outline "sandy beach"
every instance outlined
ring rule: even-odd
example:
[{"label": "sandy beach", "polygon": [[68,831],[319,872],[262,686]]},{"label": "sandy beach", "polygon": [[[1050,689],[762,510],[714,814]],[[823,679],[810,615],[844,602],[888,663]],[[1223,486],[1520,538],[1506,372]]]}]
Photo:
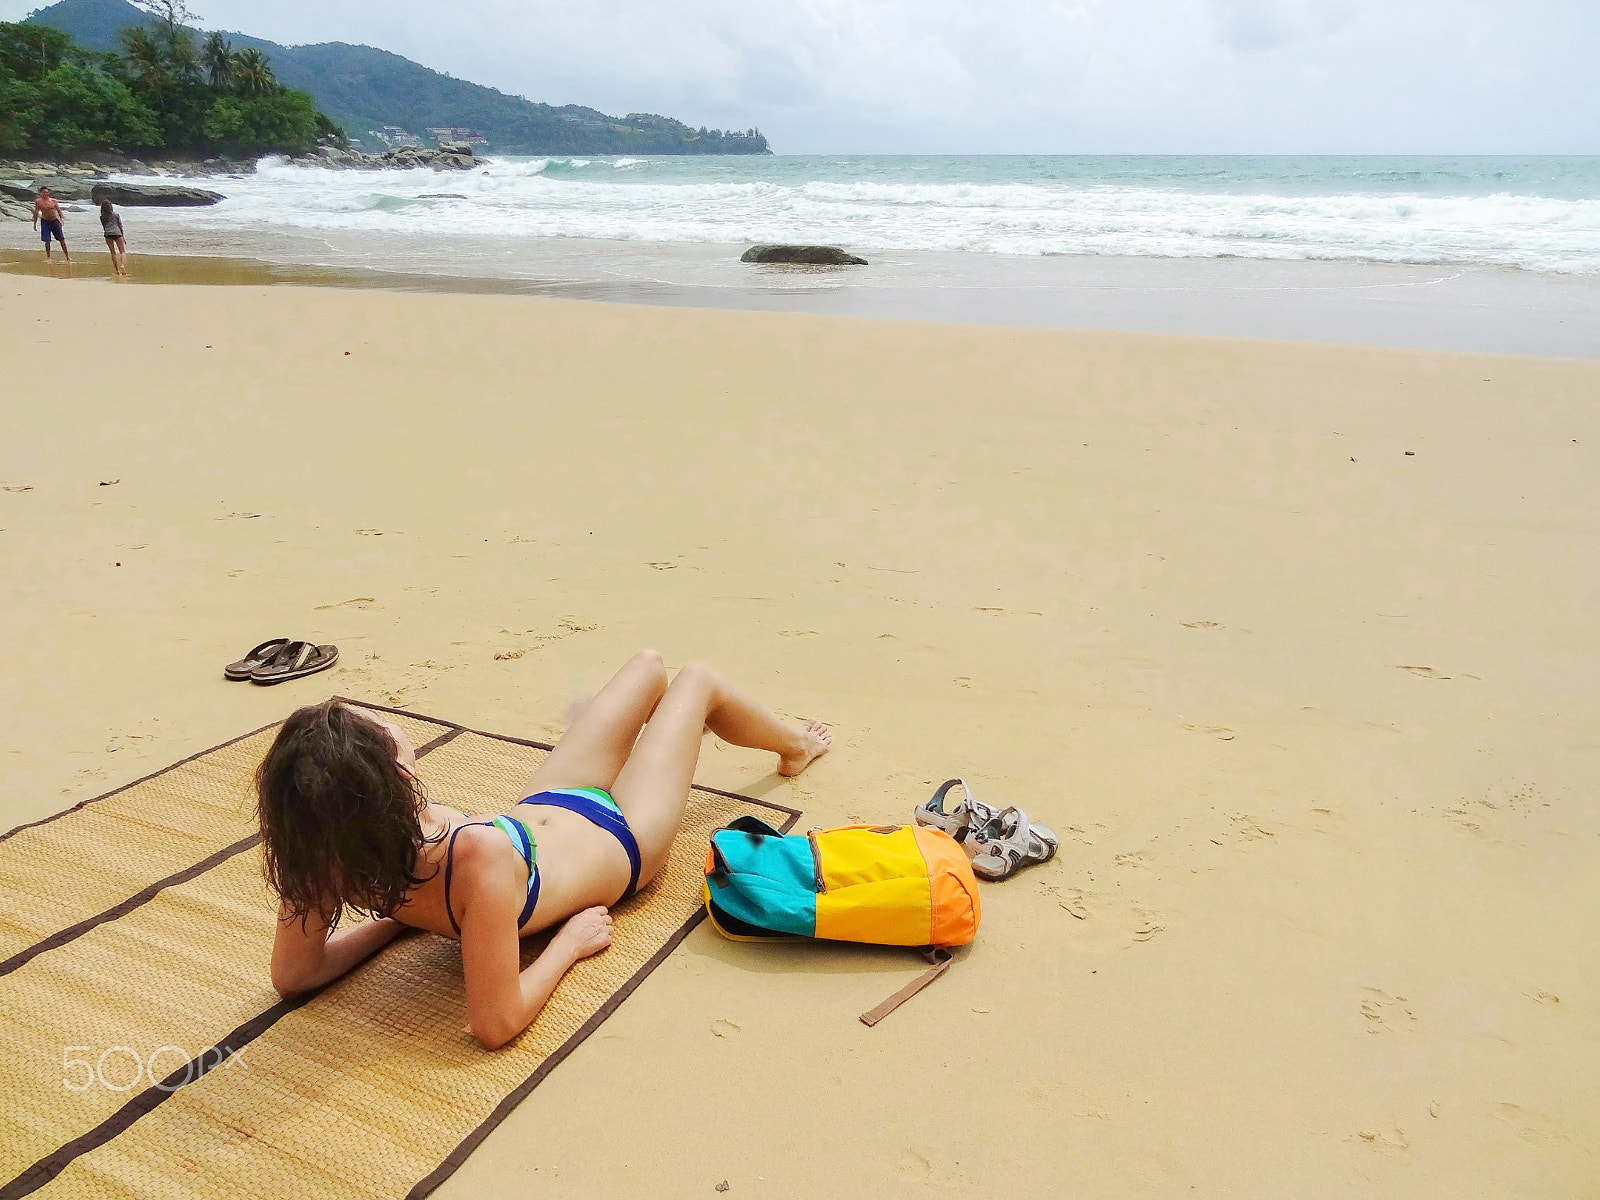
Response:
[{"label": "sandy beach", "polygon": [[[1586,919],[1600,904],[1600,613],[1600,362],[1294,343],[308,287],[120,287],[1,275],[0,599],[9,643],[1,659],[0,828],[42,817],[336,692],[525,737],[556,737],[567,706],[641,645],[716,666],[788,715],[832,721],[837,748],[796,782],[778,779],[763,756],[707,742],[699,780],[803,808],[806,824],[904,820],[939,780],[963,774],[985,800],[1017,804],[1064,835],[1056,861],[985,890],[983,931],[942,980],[874,1029],[855,1018],[919,970],[902,951],[730,944],[703,926],[503,1124],[439,1195],[472,1196],[734,1196],[1591,1198],[1600,1184],[1600,955]],[[335,670],[279,689],[224,682],[221,665],[277,634],[339,644]]]}]

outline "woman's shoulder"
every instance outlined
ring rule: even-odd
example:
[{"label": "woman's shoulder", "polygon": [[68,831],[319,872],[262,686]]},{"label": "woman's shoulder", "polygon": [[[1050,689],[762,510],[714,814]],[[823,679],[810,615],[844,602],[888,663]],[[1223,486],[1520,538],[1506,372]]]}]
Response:
[{"label": "woman's shoulder", "polygon": [[472,886],[484,881],[497,881],[503,876],[508,879],[516,875],[521,866],[520,857],[508,852],[509,844],[505,834],[485,821],[459,825],[448,838],[446,860],[452,878],[451,887]]}]

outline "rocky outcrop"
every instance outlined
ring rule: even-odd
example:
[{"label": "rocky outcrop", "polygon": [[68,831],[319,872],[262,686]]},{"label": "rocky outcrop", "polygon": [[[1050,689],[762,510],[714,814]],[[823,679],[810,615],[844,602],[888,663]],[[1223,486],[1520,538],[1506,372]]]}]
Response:
[{"label": "rocky outcrop", "polygon": [[97,203],[103,200],[109,200],[120,206],[196,207],[213,205],[226,198],[221,194],[202,189],[168,185],[127,184],[102,182],[94,184],[88,198]]},{"label": "rocky outcrop", "polygon": [[438,147],[396,147],[377,155],[369,155],[353,149],[329,144],[320,146],[313,154],[291,160],[302,165],[312,165],[338,169],[376,170],[428,168],[438,170],[468,170],[477,165],[470,145],[459,143],[446,143]]},{"label": "rocky outcrop", "polygon": [[741,261],[749,263],[776,263],[822,265],[868,265],[866,260],[836,247],[816,245],[767,244],[753,246],[742,255]]},{"label": "rocky outcrop", "polygon": [[252,174],[255,170],[255,161],[214,158],[202,160],[160,160],[148,164],[123,154],[106,151],[97,153],[93,159],[70,162],[28,161],[24,160],[0,161],[0,178],[47,183],[63,180],[80,182],[85,179],[98,180],[112,174],[143,176],[180,176],[184,177]]},{"label": "rocky outcrop", "polygon": [[54,197],[60,201],[90,200],[93,181],[88,179],[67,177],[37,177],[31,180],[16,180],[0,182],[0,192],[13,199],[24,201],[31,205],[41,187],[48,187]]},{"label": "rocky outcrop", "polygon": [[0,196],[0,219],[14,219],[20,221],[32,221],[32,211],[31,204],[25,204],[8,196]]}]

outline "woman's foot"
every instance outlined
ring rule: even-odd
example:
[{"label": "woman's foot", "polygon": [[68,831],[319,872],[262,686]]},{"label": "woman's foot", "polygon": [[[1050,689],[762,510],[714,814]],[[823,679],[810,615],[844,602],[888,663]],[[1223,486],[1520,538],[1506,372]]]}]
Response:
[{"label": "woman's foot", "polygon": [[791,752],[781,754],[777,773],[783,776],[797,776],[814,760],[827,752],[831,748],[832,735],[829,726],[819,721],[810,721],[802,728],[795,731],[799,742],[798,748]]}]

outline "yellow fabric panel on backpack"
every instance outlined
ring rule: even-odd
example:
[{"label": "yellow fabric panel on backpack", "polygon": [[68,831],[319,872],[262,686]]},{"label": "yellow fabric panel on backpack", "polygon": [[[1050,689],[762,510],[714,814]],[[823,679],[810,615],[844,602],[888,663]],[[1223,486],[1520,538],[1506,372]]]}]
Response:
[{"label": "yellow fabric panel on backpack", "polygon": [[865,826],[848,826],[814,834],[815,844],[820,853],[823,885],[826,891],[901,876],[921,876],[926,886],[928,866],[911,827]]},{"label": "yellow fabric panel on backpack", "polygon": [[817,895],[815,936],[819,938],[893,945],[924,946],[929,944],[931,931],[930,886],[927,875],[915,876],[848,885],[837,891]]}]

